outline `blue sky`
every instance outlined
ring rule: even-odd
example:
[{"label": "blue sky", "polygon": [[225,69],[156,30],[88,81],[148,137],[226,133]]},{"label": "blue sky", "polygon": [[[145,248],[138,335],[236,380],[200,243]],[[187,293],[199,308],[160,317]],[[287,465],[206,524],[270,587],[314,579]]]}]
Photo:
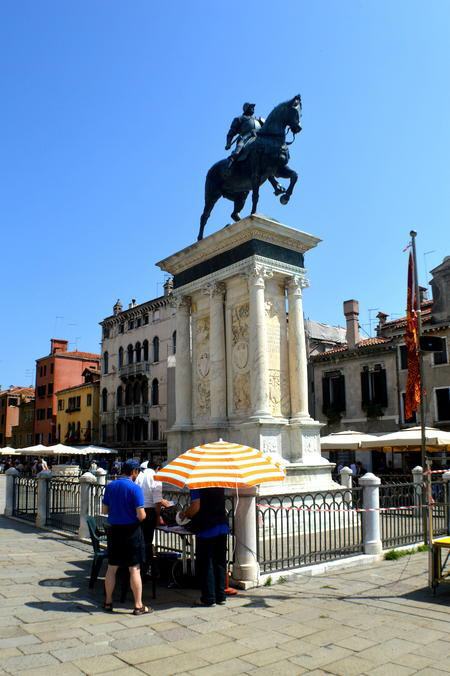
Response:
[{"label": "blue sky", "polygon": [[[380,309],[393,316],[404,312],[407,258],[402,251],[415,227],[421,277],[450,253],[450,86],[450,2],[291,0],[276,4],[267,0],[222,3],[200,0],[167,2],[98,0],[67,1],[3,0],[0,6],[1,155],[0,160],[1,274],[0,384],[29,384],[35,359],[47,353],[51,336],[69,339],[71,348],[97,352],[100,338],[98,322],[111,313],[115,299],[144,301],[161,294],[164,277],[153,263],[196,240],[206,170],[224,155],[225,136],[231,120],[247,99],[257,102],[257,113],[266,115],[274,105],[300,92],[303,100],[303,131],[292,148],[291,164],[301,176],[289,206],[281,206],[268,187],[263,187],[258,211],[324,240],[306,259],[311,284],[304,297],[306,317],[334,324],[343,324],[342,301],[359,298],[363,329],[369,332],[369,318]],[[218,203],[207,226],[207,234],[229,223],[231,202]]]}]

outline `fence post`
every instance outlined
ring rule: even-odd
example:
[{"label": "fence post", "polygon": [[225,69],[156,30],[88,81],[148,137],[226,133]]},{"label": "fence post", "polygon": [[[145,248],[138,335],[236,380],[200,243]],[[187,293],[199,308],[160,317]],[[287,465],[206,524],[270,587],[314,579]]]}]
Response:
[{"label": "fence post", "polygon": [[352,471],[349,467],[345,466],[340,471],[340,477],[341,485],[345,487],[346,488],[352,489],[352,481],[353,473]]},{"label": "fence post", "polygon": [[98,468],[94,473],[96,477],[98,485],[102,485],[105,486],[106,484],[106,479],[107,471],[102,468]]},{"label": "fence post", "polygon": [[91,472],[86,472],[79,478],[80,486],[80,524],[78,534],[79,539],[85,539],[89,538],[89,532],[87,524],[86,517],[89,516],[91,497],[91,486],[97,483],[96,477]]},{"label": "fence post", "polygon": [[380,535],[379,489],[381,482],[380,478],[371,473],[367,473],[359,479],[359,485],[363,487],[363,508],[375,511],[363,511],[363,521],[364,553],[374,555],[382,553],[382,543]]},{"label": "fence post", "polygon": [[422,503],[423,485],[423,469],[421,466],[417,466],[412,469],[413,480],[414,484],[414,504],[419,507]]},{"label": "fence post", "polygon": [[15,478],[20,476],[20,472],[14,468],[10,468],[5,472],[6,478],[6,489],[5,510],[4,512],[5,516],[12,516],[14,512],[14,488]]},{"label": "fence post", "polygon": [[445,483],[445,502],[447,514],[447,533],[450,533],[450,483],[449,485],[450,479],[450,471],[443,472],[443,480]]},{"label": "fence post", "polygon": [[37,474],[37,506],[36,519],[35,523],[37,527],[46,527],[48,509],[49,491],[49,482],[53,476],[51,471],[47,470],[43,470]]},{"label": "fence post", "polygon": [[236,500],[234,522],[235,552],[232,575],[233,581],[237,583],[240,587],[246,589],[257,586],[259,579],[259,565],[257,559],[257,540],[256,517],[256,489],[240,489]]}]

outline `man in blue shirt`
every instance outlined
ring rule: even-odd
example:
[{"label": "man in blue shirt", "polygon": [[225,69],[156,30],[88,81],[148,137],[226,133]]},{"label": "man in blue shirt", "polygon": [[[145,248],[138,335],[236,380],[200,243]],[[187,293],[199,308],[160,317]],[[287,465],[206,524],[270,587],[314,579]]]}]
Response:
[{"label": "man in blue shirt", "polygon": [[150,612],[149,608],[142,603],[142,585],[140,569],[145,560],[145,547],[141,524],[146,516],[144,508],[144,498],[142,490],[138,485],[134,483],[139,473],[139,463],[134,460],[128,460],[123,463],[121,476],[106,486],[103,500],[102,513],[108,515],[108,567],[105,579],[105,600],[104,607],[106,611],[113,612],[113,594],[115,585],[117,569],[124,566],[128,567],[130,576],[130,584],[134,598],[134,615],[140,615]]},{"label": "man in blue shirt", "polygon": [[226,564],[226,547],[229,528],[225,507],[225,493],[223,488],[208,488],[190,491],[191,504],[180,517],[191,519],[190,530],[196,534],[197,538],[196,554],[197,568],[201,586],[201,596],[199,605],[211,607],[217,604],[224,605],[226,601],[225,590]]}]

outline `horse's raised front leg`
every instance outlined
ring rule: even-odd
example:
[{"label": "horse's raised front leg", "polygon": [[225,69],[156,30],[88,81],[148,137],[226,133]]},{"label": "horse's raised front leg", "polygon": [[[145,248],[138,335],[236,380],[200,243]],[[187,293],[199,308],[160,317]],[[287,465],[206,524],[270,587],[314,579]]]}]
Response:
[{"label": "horse's raised front leg", "polygon": [[279,184],[277,180],[272,176],[271,175],[268,179],[268,180],[274,189],[274,196],[278,196],[286,192],[285,188]]},{"label": "horse's raised front leg", "polygon": [[287,166],[285,166],[277,172],[277,177],[286,178],[290,180],[289,185],[286,191],[280,198],[280,202],[284,205],[288,203],[293,191],[295,185],[298,179],[298,174],[294,170]]}]

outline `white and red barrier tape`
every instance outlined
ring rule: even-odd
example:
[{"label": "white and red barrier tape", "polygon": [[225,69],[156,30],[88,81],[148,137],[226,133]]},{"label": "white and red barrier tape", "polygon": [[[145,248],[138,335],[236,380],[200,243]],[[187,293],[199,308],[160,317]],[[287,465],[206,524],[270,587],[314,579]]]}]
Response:
[{"label": "white and red barrier tape", "polygon": [[414,509],[415,510],[422,509],[428,505],[416,505],[392,507],[372,508],[354,508],[342,509],[332,508],[298,507],[295,506],[287,507],[282,506],[274,507],[270,505],[257,504],[256,507],[263,510],[282,511],[316,512],[333,513],[339,512],[342,513],[356,512],[354,513],[369,512],[401,511]]}]

